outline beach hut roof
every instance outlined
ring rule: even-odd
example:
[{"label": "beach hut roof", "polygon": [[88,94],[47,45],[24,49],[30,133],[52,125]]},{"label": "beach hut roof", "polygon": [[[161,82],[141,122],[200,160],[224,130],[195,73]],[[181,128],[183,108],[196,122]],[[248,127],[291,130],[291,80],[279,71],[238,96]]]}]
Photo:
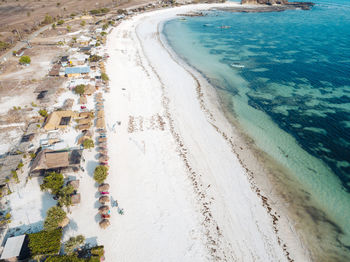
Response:
[{"label": "beach hut roof", "polygon": [[80,193],[78,193],[71,196],[71,201],[73,205],[78,204],[79,204],[81,200],[81,196]]},{"label": "beach hut roof", "polygon": [[79,125],[90,124],[91,124],[91,119],[89,118],[82,118],[84,119],[79,119],[78,121]]},{"label": "beach hut roof", "polygon": [[69,125],[71,118],[75,118],[77,116],[75,112],[68,110],[64,111],[55,111],[50,114],[47,119],[44,127],[46,131],[51,130],[53,130],[61,128],[65,128]]},{"label": "beach hut roof", "polygon": [[35,172],[36,171],[52,169],[63,168],[71,167],[79,165],[81,160],[81,155],[82,151],[81,150],[77,150],[75,149],[71,151],[55,151],[47,149],[40,151],[34,160],[31,168],[31,172]]},{"label": "beach hut roof", "polygon": [[90,117],[92,112],[82,112],[80,113],[79,114],[80,119],[81,118],[85,118]]},{"label": "beach hut roof", "polygon": [[65,74],[82,74],[89,73],[90,71],[90,67],[86,66],[84,67],[66,67],[65,70]]},{"label": "beach hut roof", "polygon": [[110,202],[110,200],[108,196],[102,196],[99,198],[99,202],[102,203]]},{"label": "beach hut roof", "polygon": [[98,187],[99,192],[108,191],[110,187],[110,185],[106,183],[102,184]]},{"label": "beach hut roof", "polygon": [[99,224],[101,228],[106,229],[110,224],[109,220],[108,219],[105,219],[101,220]]},{"label": "beach hut roof", "polygon": [[81,130],[89,130],[91,126],[91,122],[90,124],[86,124],[78,125],[78,129]]}]

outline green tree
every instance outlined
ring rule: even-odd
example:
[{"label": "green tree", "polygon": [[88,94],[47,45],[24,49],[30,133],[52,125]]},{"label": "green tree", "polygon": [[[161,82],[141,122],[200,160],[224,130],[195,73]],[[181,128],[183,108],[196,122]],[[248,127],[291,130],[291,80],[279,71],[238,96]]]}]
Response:
[{"label": "green tree", "polygon": [[61,25],[64,24],[64,19],[63,21],[62,19],[58,21],[57,24],[57,25]]},{"label": "green tree", "polygon": [[79,235],[75,237],[72,237],[65,243],[64,248],[65,252],[69,255],[72,255],[77,248],[84,244],[85,240],[85,237],[83,235]]},{"label": "green tree", "polygon": [[59,173],[54,172],[50,172],[44,177],[43,184],[40,185],[41,190],[44,191],[50,191],[52,194],[57,195],[62,187],[63,187],[64,181],[63,175]]},{"label": "green tree", "polygon": [[38,112],[41,116],[46,117],[48,116],[47,110],[43,109],[40,109]]},{"label": "green tree", "polygon": [[68,25],[67,27],[67,31],[70,32],[71,30],[71,26]]},{"label": "green tree", "polygon": [[65,211],[60,207],[56,206],[52,206],[47,212],[46,219],[45,217],[44,224],[44,229],[48,231],[54,230],[57,229],[66,217],[67,215]]},{"label": "green tree", "polygon": [[47,14],[46,15],[43,21],[43,24],[49,24],[53,23],[53,19],[52,16],[51,16]]},{"label": "green tree", "polygon": [[103,30],[106,30],[108,28],[109,24],[104,24],[102,27]]},{"label": "green tree", "polygon": [[56,24],[54,22],[52,25],[52,29],[56,29]]},{"label": "green tree", "polygon": [[19,63],[22,64],[30,64],[31,62],[31,58],[28,56],[23,56],[19,59]]},{"label": "green tree", "polygon": [[102,57],[98,55],[92,55],[89,57],[89,61],[92,62],[97,62],[102,59]]},{"label": "green tree", "polygon": [[80,25],[83,26],[87,25],[86,24],[86,21],[82,20],[84,21],[81,21]]},{"label": "green tree", "polygon": [[58,194],[59,195],[59,199],[58,202],[61,207],[65,206],[68,207],[72,205],[71,196],[74,192],[75,190],[73,186],[69,185],[62,188],[61,189]]},{"label": "green tree", "polygon": [[101,75],[101,79],[104,81],[108,81],[109,79],[108,75],[106,73],[102,72]]},{"label": "green tree", "polygon": [[85,85],[81,84],[79,85],[77,85],[74,89],[74,91],[76,94],[83,95],[85,91]]},{"label": "green tree", "polygon": [[94,143],[92,139],[86,139],[86,141],[85,139],[83,143],[84,149],[86,149],[94,148]]},{"label": "green tree", "polygon": [[102,184],[107,177],[108,173],[108,169],[107,167],[103,165],[100,165],[96,167],[94,173],[94,179],[97,183]]}]

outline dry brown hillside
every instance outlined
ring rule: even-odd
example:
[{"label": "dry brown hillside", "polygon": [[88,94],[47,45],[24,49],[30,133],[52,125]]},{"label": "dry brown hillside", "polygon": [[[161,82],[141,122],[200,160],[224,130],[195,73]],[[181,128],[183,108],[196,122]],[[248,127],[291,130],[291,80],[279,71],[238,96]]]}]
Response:
[{"label": "dry brown hillside", "polygon": [[106,7],[109,8],[116,7],[125,8],[137,4],[141,4],[155,1],[149,0],[0,0],[0,41],[10,42],[18,40],[18,34],[13,30],[19,30],[21,34],[28,34],[36,28],[44,19],[46,14],[47,14],[55,18],[64,17],[68,17],[72,14],[80,13],[94,9],[98,9]]}]

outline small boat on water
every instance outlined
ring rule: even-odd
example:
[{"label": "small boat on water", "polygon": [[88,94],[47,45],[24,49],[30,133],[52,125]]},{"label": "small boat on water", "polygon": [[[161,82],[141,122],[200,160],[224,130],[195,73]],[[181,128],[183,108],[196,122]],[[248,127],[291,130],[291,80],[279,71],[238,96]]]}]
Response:
[{"label": "small boat on water", "polygon": [[202,26],[206,27],[210,27],[214,25],[210,24],[205,24]]},{"label": "small boat on water", "polygon": [[223,29],[227,29],[232,27],[230,26],[222,26],[219,28]]},{"label": "small boat on water", "polygon": [[186,18],[182,17],[178,19],[179,21],[186,22],[188,20]]},{"label": "small boat on water", "polygon": [[231,66],[235,68],[244,68],[245,66],[241,64],[237,63],[232,63]]}]

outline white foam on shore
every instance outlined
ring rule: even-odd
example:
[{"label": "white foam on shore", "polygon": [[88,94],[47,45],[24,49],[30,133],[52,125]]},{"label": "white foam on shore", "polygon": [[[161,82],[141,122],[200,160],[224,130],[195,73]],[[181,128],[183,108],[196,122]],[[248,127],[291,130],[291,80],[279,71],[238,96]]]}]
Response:
[{"label": "white foam on shore", "polygon": [[[253,191],[244,170],[227,142],[219,132],[213,127],[212,123],[230,133],[231,126],[217,109],[214,97],[208,92],[204,92],[205,103],[210,112],[204,111],[198,98],[197,82],[187,70],[171,56],[159,40],[158,27],[163,21],[173,18],[179,13],[211,7],[215,5],[194,5],[145,13],[124,21],[108,36],[107,49],[110,56],[107,65],[107,72],[110,78],[111,92],[106,95],[105,109],[108,126],[116,125],[116,132],[108,131],[108,139],[110,174],[107,181],[111,186],[110,194],[126,212],[123,216],[117,214],[116,210],[112,209],[111,225],[106,231],[98,228],[97,202],[98,198],[97,189],[91,177],[81,177],[82,203],[73,209],[72,217],[74,222],[66,232],[66,239],[69,235],[84,234],[89,240],[94,239],[105,247],[106,261],[272,261],[288,261],[274,231],[271,218],[263,207],[262,202]],[[306,261],[304,253],[294,249],[291,256],[299,261]],[[96,162],[87,163],[86,169],[91,176]],[[121,125],[116,124],[120,120]]]}]

